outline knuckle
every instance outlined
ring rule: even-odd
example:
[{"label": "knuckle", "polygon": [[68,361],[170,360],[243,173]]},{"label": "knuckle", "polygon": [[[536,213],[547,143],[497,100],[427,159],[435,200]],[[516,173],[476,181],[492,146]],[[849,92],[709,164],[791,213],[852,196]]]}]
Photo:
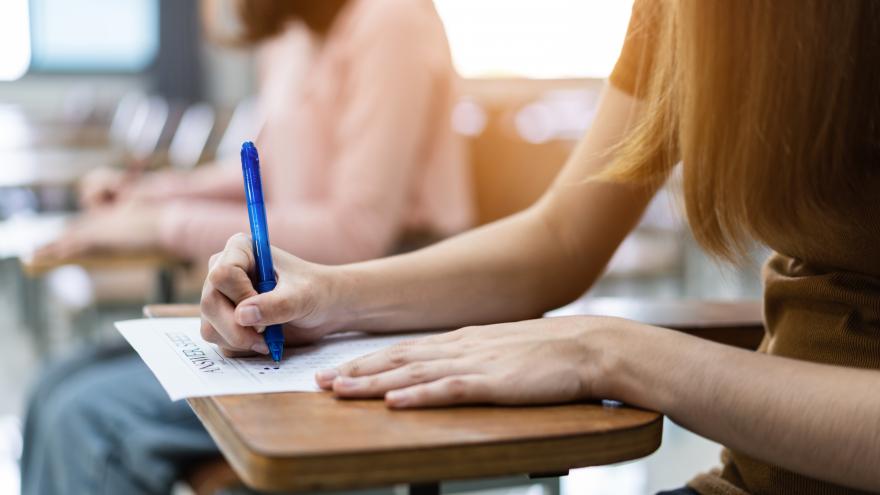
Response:
[{"label": "knuckle", "polygon": [[200,329],[200,334],[203,339],[208,342],[212,343],[216,343],[216,337],[217,335],[215,329],[208,323],[203,320]]},{"label": "knuckle", "polygon": [[245,334],[241,331],[233,331],[226,339],[229,344],[234,348],[241,349],[248,349],[249,340]]},{"label": "knuckle", "polygon": [[288,297],[276,297],[278,298],[273,298],[274,306],[280,314],[279,316],[284,315],[290,315],[294,313],[294,308],[295,304],[292,298]]},{"label": "knuckle", "polygon": [[232,278],[233,268],[228,265],[218,264],[209,272],[208,279],[211,284],[215,286],[219,286],[228,282]]},{"label": "knuckle", "polygon": [[216,313],[218,308],[218,302],[216,293],[212,290],[205,294],[202,298],[200,302],[200,310],[203,315],[210,315]]},{"label": "knuckle", "polygon": [[244,243],[249,243],[249,237],[241,231],[232,235],[228,240],[226,246],[229,247],[235,247],[240,246]]},{"label": "knuckle", "polygon": [[210,256],[208,263],[209,269],[213,267],[220,258],[222,256],[222,252],[218,252]]},{"label": "knuckle", "polygon": [[445,385],[446,392],[453,400],[460,400],[465,398],[469,389],[469,385],[467,381],[459,376],[448,379]]},{"label": "knuckle", "polygon": [[362,370],[363,357],[352,360],[352,361],[347,364],[340,367],[340,374],[351,376],[359,376],[359,372]]},{"label": "knuckle", "polygon": [[408,363],[410,351],[407,345],[402,344],[397,344],[390,348],[388,352],[388,359],[391,364],[397,367]]},{"label": "knuckle", "polygon": [[419,362],[408,365],[407,370],[407,374],[410,379],[414,381],[423,381],[427,376],[427,371],[426,366],[423,362]]}]

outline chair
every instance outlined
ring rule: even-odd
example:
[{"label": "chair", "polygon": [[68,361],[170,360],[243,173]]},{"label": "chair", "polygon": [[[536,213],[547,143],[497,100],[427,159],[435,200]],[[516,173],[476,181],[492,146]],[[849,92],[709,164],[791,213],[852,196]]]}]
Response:
[{"label": "chair", "polygon": [[171,168],[185,170],[194,168],[201,161],[213,129],[215,125],[216,115],[214,110],[208,103],[198,103],[188,107],[181,117],[168,150],[168,161]]}]

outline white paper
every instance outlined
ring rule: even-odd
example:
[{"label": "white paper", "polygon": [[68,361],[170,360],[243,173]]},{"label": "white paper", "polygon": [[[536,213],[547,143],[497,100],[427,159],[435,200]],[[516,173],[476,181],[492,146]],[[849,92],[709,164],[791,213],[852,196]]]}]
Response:
[{"label": "white paper", "polygon": [[335,367],[353,359],[402,341],[420,337],[426,334],[400,334],[381,336],[371,336],[360,333],[349,333],[330,336],[311,346],[285,349],[282,361],[278,366],[268,357],[229,358],[224,356],[216,346],[203,340],[200,335],[200,320],[196,318],[156,318],[115,322],[115,326],[141,357],[156,376],[172,400],[203,396],[319,390],[314,378],[315,371]]}]

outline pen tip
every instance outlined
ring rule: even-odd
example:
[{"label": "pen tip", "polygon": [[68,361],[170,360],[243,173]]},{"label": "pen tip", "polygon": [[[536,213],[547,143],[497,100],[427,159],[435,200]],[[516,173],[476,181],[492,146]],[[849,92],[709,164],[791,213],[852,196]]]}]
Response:
[{"label": "pen tip", "polygon": [[268,344],[269,349],[270,353],[269,352],[270,356],[275,363],[279,364],[282,358],[283,354],[283,344],[273,342]]}]

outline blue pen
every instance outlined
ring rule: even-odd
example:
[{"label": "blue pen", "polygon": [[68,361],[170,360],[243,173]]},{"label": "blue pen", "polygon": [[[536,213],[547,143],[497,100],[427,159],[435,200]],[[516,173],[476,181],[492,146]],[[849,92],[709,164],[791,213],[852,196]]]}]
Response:
[{"label": "blue pen", "polygon": [[[271,254],[265,209],[263,198],[258,153],[254,143],[247,141],[242,144],[241,153],[241,159],[245,190],[252,240],[252,246],[256,267],[256,289],[258,293],[264,293],[273,290],[276,285],[276,279]],[[279,364],[281,359],[284,345],[284,338],[281,324],[267,326],[263,335],[272,359]]]}]

